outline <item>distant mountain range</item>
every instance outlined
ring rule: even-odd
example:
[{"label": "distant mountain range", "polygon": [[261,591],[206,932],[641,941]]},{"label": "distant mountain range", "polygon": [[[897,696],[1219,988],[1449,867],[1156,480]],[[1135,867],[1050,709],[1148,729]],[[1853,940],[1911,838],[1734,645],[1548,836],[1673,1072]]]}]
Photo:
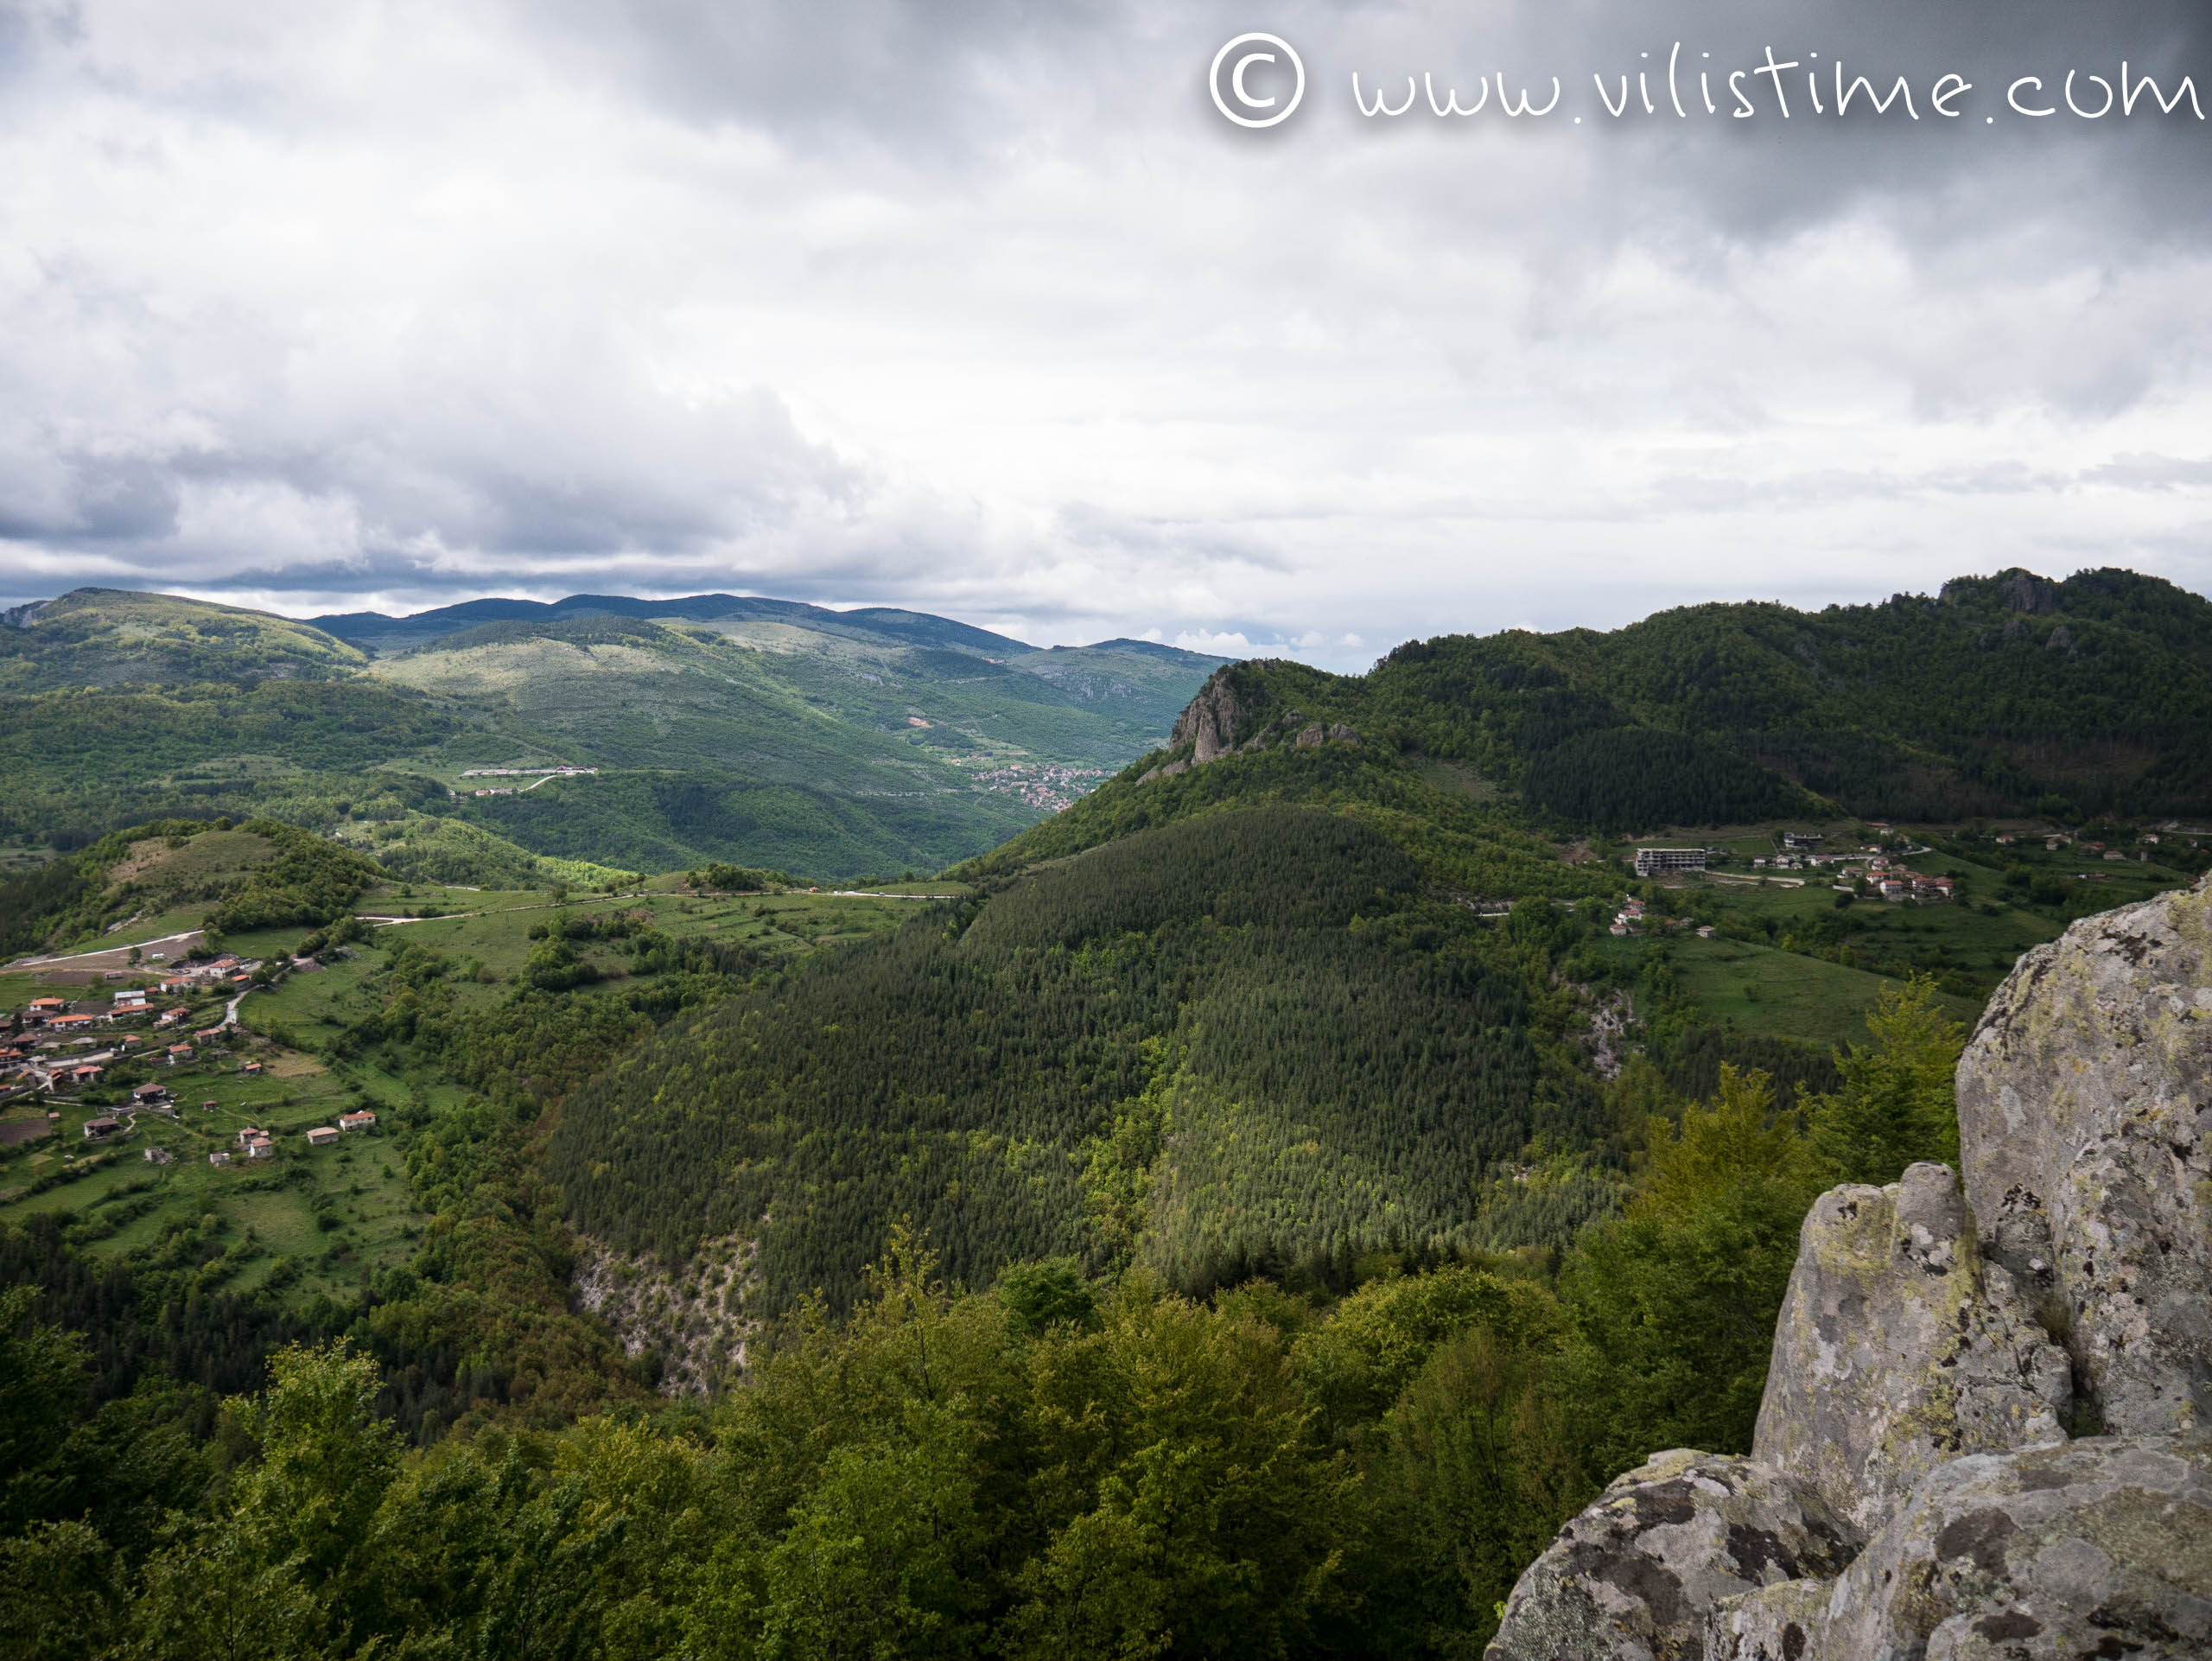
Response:
[{"label": "distant mountain range", "polygon": [[[721,859],[825,876],[935,868],[988,850],[1153,747],[1220,659],[1132,640],[1046,650],[951,620],[887,608],[842,612],[784,601],[718,595],[661,601],[588,595],[553,602],[488,598],[400,619],[364,613],[302,620],[143,592],[81,589],[11,612],[0,635],[0,835],[33,843],[81,841],[155,812],[278,810],[305,823],[360,815],[461,817],[534,854],[655,870]],[[476,770],[563,764],[599,771],[525,789]]]},{"label": "distant mountain range", "polygon": [[[1003,654],[1032,652],[1037,649],[1021,641],[945,618],[886,608],[864,608],[844,612],[775,599],[715,594],[663,600],[582,594],[550,602],[499,597],[480,599],[397,618],[373,612],[328,614],[307,620],[311,626],[372,653],[390,654],[493,622],[537,623],[609,616],[650,620],[678,620],[702,622],[773,622],[855,640]],[[1173,655],[1174,648],[1153,647]]]}]

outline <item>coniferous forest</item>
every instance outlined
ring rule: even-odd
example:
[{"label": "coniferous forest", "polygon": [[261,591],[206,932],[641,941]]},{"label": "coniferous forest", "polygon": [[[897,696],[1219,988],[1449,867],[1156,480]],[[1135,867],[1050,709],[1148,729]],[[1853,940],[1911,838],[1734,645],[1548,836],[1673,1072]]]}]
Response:
[{"label": "coniferous forest", "polygon": [[[321,1249],[285,1254],[154,1168],[121,1181],[112,1150],[0,1172],[0,1658],[556,1657],[1477,1657],[1517,1573],[1609,1479],[1661,1448],[1747,1448],[1802,1218],[1823,1188],[1958,1155],[1950,1078],[1991,953],[1920,959],[1936,915],[1796,888],[1658,888],[1602,853],[1609,827],[1806,819],[1838,825],[1897,801],[1967,811],[2195,811],[2211,636],[2196,600],[2097,572],[2058,585],[2003,579],[1839,614],[1704,607],[1616,633],[1416,642],[1359,678],[1249,663],[1216,676],[1167,745],[944,881],[834,897],[780,871],[716,860],[654,885],[596,866],[587,894],[493,837],[444,850],[542,891],[432,887],[416,840],[332,837],[274,818],[114,825],[0,888],[0,929],[14,951],[93,947],[136,920],[180,914],[265,965],[232,1042],[299,1089],[377,1117],[345,1167],[289,1160],[237,1175],[235,1217],[309,1210]],[[2112,894],[1965,824],[1923,833],[1974,873],[1945,926],[2051,932]],[[1714,1011],[1779,963],[1875,985],[1863,1022],[1814,1035]],[[405,1197],[404,1231],[382,1258],[348,1254],[372,1177]],[[2152,674],[2158,696],[2098,705],[2095,678]],[[2005,663],[2001,709],[1960,667]],[[2128,881],[2177,881],[2143,848]]]}]

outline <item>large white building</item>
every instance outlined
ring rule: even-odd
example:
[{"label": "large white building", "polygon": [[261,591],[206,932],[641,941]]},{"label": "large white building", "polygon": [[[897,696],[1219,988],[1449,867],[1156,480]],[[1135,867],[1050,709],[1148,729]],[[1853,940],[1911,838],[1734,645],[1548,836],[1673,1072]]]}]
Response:
[{"label": "large white building", "polygon": [[1701,871],[1706,869],[1707,855],[1703,848],[1640,848],[1636,851],[1634,867],[1636,875],[1642,878],[1674,871]]}]

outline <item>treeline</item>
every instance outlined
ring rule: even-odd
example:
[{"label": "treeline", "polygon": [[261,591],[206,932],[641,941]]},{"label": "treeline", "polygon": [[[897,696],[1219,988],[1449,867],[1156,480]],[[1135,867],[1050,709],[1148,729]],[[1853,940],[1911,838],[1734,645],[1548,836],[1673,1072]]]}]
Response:
[{"label": "treeline", "polygon": [[495,1423],[413,1454],[378,1412],[379,1369],[335,1345],[280,1352],[258,1396],[226,1402],[159,1384],[88,1416],[83,1349],[12,1297],[0,1316],[0,1431],[10,1461],[0,1592],[10,1611],[0,1657],[524,1654],[825,1661],[856,1655],[1042,1658],[1461,1657],[1478,1652],[1518,1570],[1607,1478],[1662,1446],[1747,1447],[1804,1209],[1834,1180],[1892,1181],[1910,1160],[1956,1153],[1948,1085],[1961,1037],[1916,986],[1885,998],[1868,1042],[1839,1057],[1840,1087],[1799,1114],[1777,1110],[1767,1079],[1726,1067],[1709,1104],[1670,1102],[1639,1131],[1641,1177],[1624,1215],[1592,1225],[1550,1278],[1483,1265],[1383,1273],[1339,1300],[1254,1282],[1191,1300],[1140,1268],[1101,1279],[1065,1260],[1009,1265],[988,1292],[944,1282],[917,1237],[898,1229],[841,1320],[811,1302],[737,1393],[645,1417],[626,1403],[563,1430]]}]

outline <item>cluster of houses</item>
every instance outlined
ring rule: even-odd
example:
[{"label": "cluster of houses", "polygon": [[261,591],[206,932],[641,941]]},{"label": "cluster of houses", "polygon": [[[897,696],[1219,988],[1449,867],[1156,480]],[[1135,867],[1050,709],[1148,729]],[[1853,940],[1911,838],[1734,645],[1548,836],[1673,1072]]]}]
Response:
[{"label": "cluster of houses", "polygon": [[[207,1155],[211,1166],[226,1167],[238,1158],[251,1161],[273,1159],[276,1149],[273,1134],[256,1126],[245,1126],[237,1132],[232,1150],[214,1150]],[[318,1148],[337,1143],[346,1132],[372,1129],[378,1121],[374,1112],[365,1109],[341,1114],[335,1125],[319,1125],[306,1130],[304,1138],[310,1147]]]},{"label": "cluster of houses", "polygon": [[[1693,920],[1683,918],[1670,919],[1650,913],[1643,900],[1631,898],[1626,901],[1616,913],[1609,929],[1610,933],[1617,938],[1644,933],[1648,927],[1661,927],[1671,931],[1686,931],[1693,928]],[[1712,939],[1716,932],[1712,925],[1694,926],[1694,933],[1700,939]]]},{"label": "cluster of houses", "polygon": [[1866,879],[1885,902],[1898,903],[1909,899],[1920,903],[1948,903],[1955,897],[1956,885],[1955,879],[1917,873],[1878,855],[1868,861]]}]

